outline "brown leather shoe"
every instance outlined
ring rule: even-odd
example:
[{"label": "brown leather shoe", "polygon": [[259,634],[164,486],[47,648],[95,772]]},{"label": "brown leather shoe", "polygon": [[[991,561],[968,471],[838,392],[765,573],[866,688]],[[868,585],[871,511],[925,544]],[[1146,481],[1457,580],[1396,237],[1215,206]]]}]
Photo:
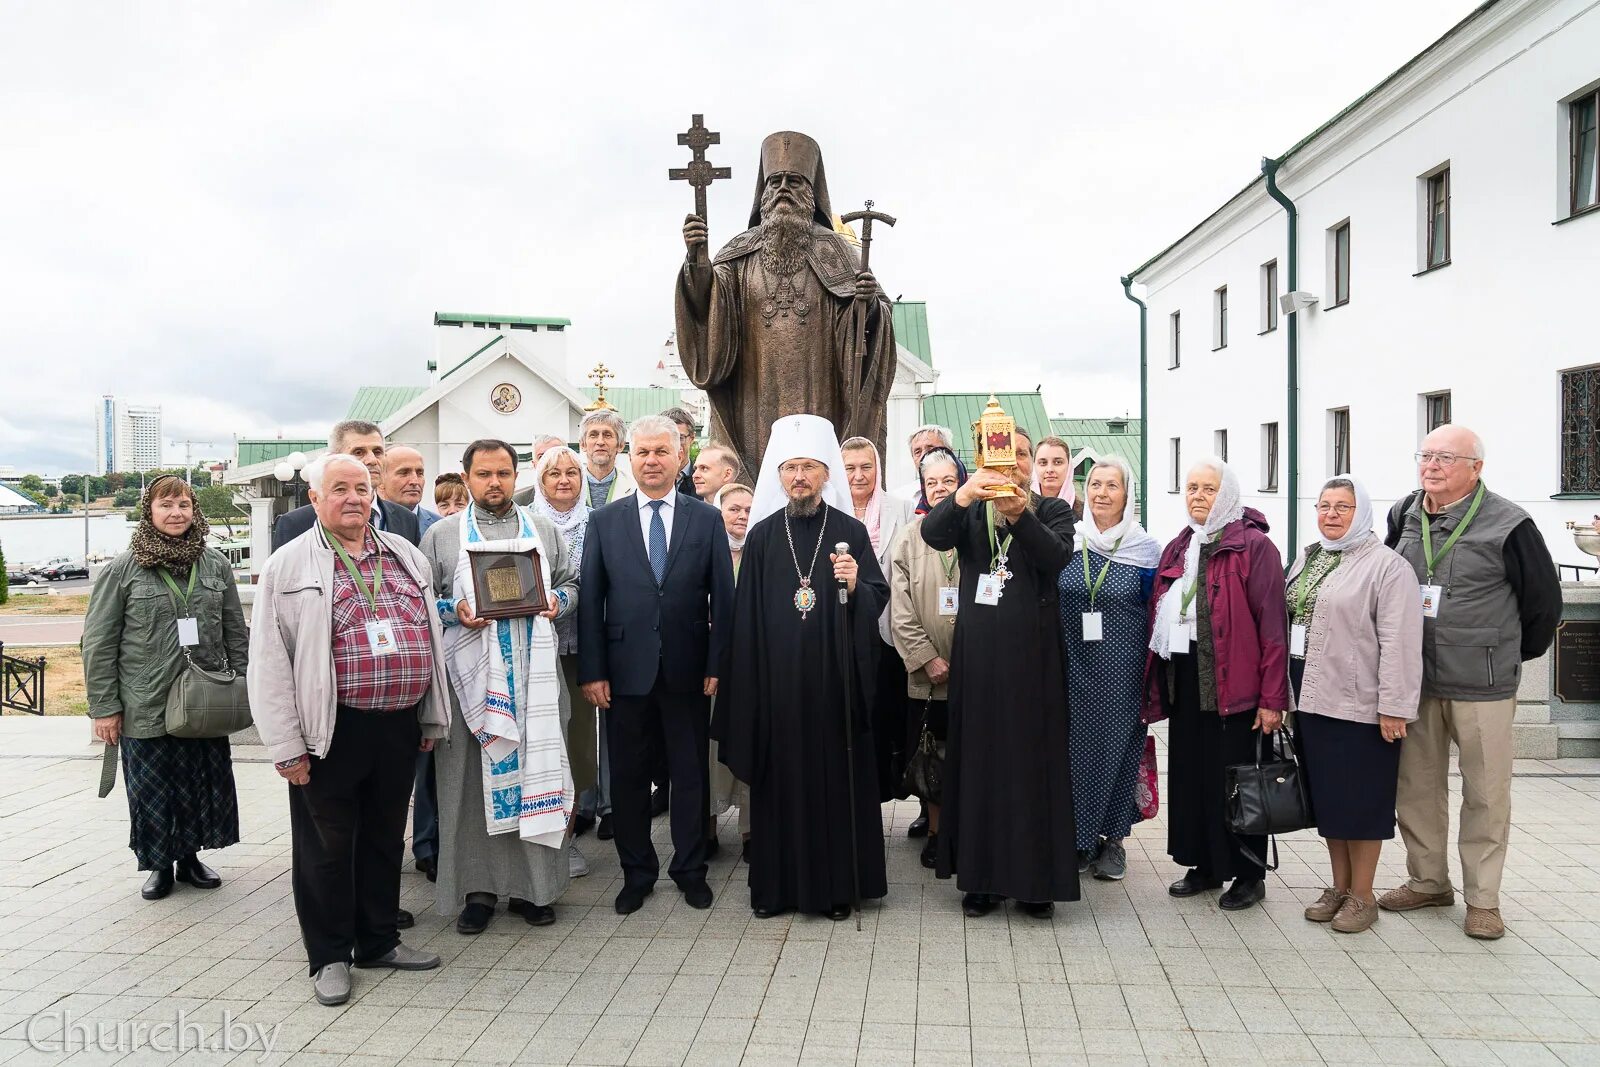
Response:
[{"label": "brown leather shoe", "polygon": [[1331,922],[1331,929],[1341,933],[1358,933],[1371,928],[1380,916],[1376,904],[1366,901],[1352,894],[1346,894],[1338,912]]},{"label": "brown leather shoe", "polygon": [[1498,909],[1486,909],[1468,905],[1464,928],[1466,935],[1475,939],[1488,940],[1495,940],[1504,936],[1505,928]]},{"label": "brown leather shoe", "polygon": [[1332,888],[1325,888],[1318,900],[1304,908],[1304,917],[1309,921],[1321,923],[1330,922],[1337,915],[1346,896]]},{"label": "brown leather shoe", "polygon": [[1416,891],[1406,884],[1385,893],[1379,897],[1377,903],[1384,910],[1399,912],[1414,910],[1426,907],[1452,907],[1456,901],[1453,889],[1435,894],[1427,894]]}]

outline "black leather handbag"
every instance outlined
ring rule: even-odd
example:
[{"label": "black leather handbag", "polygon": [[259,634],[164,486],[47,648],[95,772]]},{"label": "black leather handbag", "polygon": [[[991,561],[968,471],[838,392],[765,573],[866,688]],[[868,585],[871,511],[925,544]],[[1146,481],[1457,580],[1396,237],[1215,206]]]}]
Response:
[{"label": "black leather handbag", "polygon": [[945,755],[945,744],[936,740],[929,728],[927,720],[928,705],[925,705],[922,725],[917,746],[908,758],[903,776],[902,789],[906,794],[916,796],[928,803],[940,804],[942,795],[942,783]]},{"label": "black leather handbag", "polygon": [[[1265,737],[1258,731],[1255,762],[1225,767],[1226,812],[1229,829],[1238,836],[1270,836],[1302,830],[1314,825],[1314,816],[1304,771],[1299,762],[1291,730],[1285,720],[1264,754]],[[1277,847],[1273,840],[1271,865],[1241,842],[1235,842],[1240,852],[1267,870],[1277,870]]]}]

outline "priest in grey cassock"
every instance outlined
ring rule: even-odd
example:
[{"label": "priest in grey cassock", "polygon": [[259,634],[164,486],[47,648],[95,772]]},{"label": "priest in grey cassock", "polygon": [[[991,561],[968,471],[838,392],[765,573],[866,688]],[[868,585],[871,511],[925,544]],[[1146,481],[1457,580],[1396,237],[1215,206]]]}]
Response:
[{"label": "priest in grey cassock", "polygon": [[[439,911],[447,915],[459,908],[457,932],[470,935],[482,932],[492,920],[497,900],[506,899],[507,911],[538,927],[555,922],[553,904],[570,882],[567,832],[575,803],[565,738],[571,708],[557,659],[553,620],[577,610],[578,562],[568,555],[565,542],[548,519],[512,502],[517,462],[511,445],[499,440],[478,440],[468,446],[462,464],[472,502],[467,509],[434,523],[420,545],[430,564],[445,636],[452,706],[448,743],[438,746],[436,766],[440,827],[437,897]],[[468,555],[483,551],[522,551],[538,548],[550,607],[541,615],[488,621],[477,616]]]},{"label": "priest in grey cassock", "polygon": [[[726,687],[718,697],[715,728],[721,761],[751,790],[750,884],[753,913],[761,919],[794,909],[840,920],[850,916],[858,867],[860,897],[873,900],[888,894],[868,695],[873,691],[879,642],[877,623],[890,594],[864,525],[852,515],[835,431],[829,421],[813,415],[793,415],[774,423],[758,480],[736,595],[732,662]],[[845,713],[846,671],[854,700],[848,752]],[[849,649],[847,662],[840,662],[841,627]],[[842,607],[836,594],[842,582],[849,593]],[[849,552],[834,552],[841,541]]]}]

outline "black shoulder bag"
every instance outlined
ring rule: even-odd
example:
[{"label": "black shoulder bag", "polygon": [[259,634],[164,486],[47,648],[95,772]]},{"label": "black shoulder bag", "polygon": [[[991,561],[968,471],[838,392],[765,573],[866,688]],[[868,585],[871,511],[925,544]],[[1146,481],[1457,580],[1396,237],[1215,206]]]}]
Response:
[{"label": "black shoulder bag", "polygon": [[1226,812],[1229,829],[1237,836],[1272,836],[1272,864],[1268,864],[1240,842],[1235,842],[1241,853],[1266,870],[1276,870],[1278,866],[1276,835],[1306,829],[1314,824],[1314,816],[1304,772],[1298,760],[1291,731],[1286,719],[1264,754],[1264,735],[1258,731],[1255,762],[1227,766],[1225,770]]}]

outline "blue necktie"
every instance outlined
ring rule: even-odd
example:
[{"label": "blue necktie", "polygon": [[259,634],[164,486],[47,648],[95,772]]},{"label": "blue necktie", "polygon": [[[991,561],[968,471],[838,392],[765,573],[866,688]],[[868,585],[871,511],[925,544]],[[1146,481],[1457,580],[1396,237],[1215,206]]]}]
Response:
[{"label": "blue necktie", "polygon": [[648,554],[654,576],[658,586],[662,584],[666,570],[667,554],[667,540],[663,521],[660,510],[664,502],[660,500],[651,500],[648,504],[652,511],[648,544]]}]

